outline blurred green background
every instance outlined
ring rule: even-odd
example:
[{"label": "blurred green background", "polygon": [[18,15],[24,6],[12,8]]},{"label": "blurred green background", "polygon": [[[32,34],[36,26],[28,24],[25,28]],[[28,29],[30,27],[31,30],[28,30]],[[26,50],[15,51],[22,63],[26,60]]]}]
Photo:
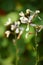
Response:
[{"label": "blurred green background", "polygon": [[[29,8],[30,9],[33,11],[37,10],[38,8],[40,10],[40,14],[39,15],[42,19],[42,21],[40,21],[40,20],[36,18],[33,22],[36,24],[43,25],[43,0],[0,0],[0,65],[16,65],[15,62],[15,51],[16,53],[15,47],[11,40],[5,38],[4,35],[5,29],[5,25],[4,27],[5,21],[6,23],[9,17],[10,19],[11,17],[12,21],[18,20],[19,16],[19,12],[21,11],[25,12],[25,10]],[[25,39],[25,32],[24,32],[20,39],[20,40],[17,41],[18,49],[19,51],[18,58],[19,56],[18,65],[35,65],[36,59],[36,51],[34,50],[35,44],[34,38],[34,34],[28,36],[28,39]],[[39,61],[38,65],[43,65],[43,30],[39,33],[38,34],[37,41],[39,45],[38,48],[37,53],[38,51],[40,61]],[[34,32],[34,28],[32,27],[30,27],[30,32]]]}]

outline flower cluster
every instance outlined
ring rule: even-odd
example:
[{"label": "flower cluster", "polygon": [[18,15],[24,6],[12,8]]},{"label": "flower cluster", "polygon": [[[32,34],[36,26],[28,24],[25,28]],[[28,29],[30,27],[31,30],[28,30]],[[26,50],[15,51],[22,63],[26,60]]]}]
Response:
[{"label": "flower cluster", "polygon": [[[23,13],[22,10],[19,14],[20,17],[19,20],[12,23],[11,19],[10,17],[6,23],[5,22],[6,29],[5,34],[7,38],[11,37],[13,39],[14,37],[14,40],[16,36],[16,39],[19,39],[25,29],[26,33],[25,37],[27,38],[28,37],[29,29],[29,25],[30,25],[36,28],[39,33],[43,27],[43,26],[39,25],[41,26],[34,24],[33,25],[33,21],[32,23],[33,19],[41,12],[38,10],[37,10],[34,12],[32,12],[29,8],[28,10],[27,8],[26,13]],[[26,30],[24,27],[20,26],[21,24],[26,25]],[[42,19],[38,16],[38,17],[40,20]]]}]

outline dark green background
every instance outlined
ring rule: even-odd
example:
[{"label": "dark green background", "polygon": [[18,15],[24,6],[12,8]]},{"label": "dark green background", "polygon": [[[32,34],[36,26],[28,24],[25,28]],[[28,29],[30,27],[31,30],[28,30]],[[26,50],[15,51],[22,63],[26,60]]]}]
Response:
[{"label": "dark green background", "polygon": [[[39,15],[42,19],[42,21],[41,21],[37,18],[33,20],[35,21],[32,21],[36,24],[40,24],[43,25],[43,0],[0,0],[0,65],[15,65],[15,54],[16,50],[15,52],[15,47],[11,40],[7,39],[4,37],[5,27],[4,28],[5,21],[6,23],[9,17],[13,20],[12,21],[18,20],[19,16],[19,12],[21,11],[25,12],[25,10],[29,8],[30,9],[33,11],[40,9],[38,10],[40,10],[40,14]],[[19,62],[18,60],[18,65],[35,65],[35,64],[36,58],[35,60],[36,56],[36,51],[33,50],[33,47],[35,47],[34,34],[33,35],[29,35],[27,40],[26,38],[25,40],[25,32],[24,32],[20,39],[20,40],[17,41],[18,49],[20,49],[19,52],[18,56],[20,57]],[[39,56],[40,60],[38,64],[39,65],[43,65],[43,30],[39,33],[38,34],[37,41],[39,45],[38,48],[38,50],[37,51],[40,57]],[[34,32],[34,28],[32,27],[30,27],[30,32]]]}]

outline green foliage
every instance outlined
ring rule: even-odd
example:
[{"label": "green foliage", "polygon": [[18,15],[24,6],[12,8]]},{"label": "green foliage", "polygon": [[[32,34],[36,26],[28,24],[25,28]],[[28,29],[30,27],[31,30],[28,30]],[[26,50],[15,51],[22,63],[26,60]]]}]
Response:
[{"label": "green foliage", "polygon": [[[36,18],[37,19],[33,20],[33,23],[37,24],[41,25],[39,24],[43,25],[43,1],[41,0],[42,1],[38,0],[17,0],[19,1],[15,0],[17,1],[13,0],[0,0],[0,9],[4,10],[6,13],[6,15],[2,16],[1,14],[0,17],[0,65],[17,65],[15,64],[16,58],[16,50],[15,46],[12,41],[13,40],[6,39],[4,36],[5,27],[4,26],[5,22],[7,22],[8,18],[11,18],[13,22],[14,21],[16,20],[20,17],[18,15],[19,11],[23,10],[24,11],[28,8],[29,8],[34,11],[34,10],[39,9],[40,9],[41,12],[39,16],[42,18],[42,21],[38,21],[40,20]],[[25,30],[23,34],[20,39],[21,40],[17,40],[17,50],[19,50],[18,56],[19,60],[18,61],[18,65],[35,65],[36,61],[36,56],[38,51],[39,57],[38,65],[43,65],[42,62],[43,64],[43,30],[39,33],[38,32],[37,42],[38,40],[38,45],[39,45],[36,53],[35,46],[35,34],[28,35],[28,39],[25,38],[25,32],[26,34]],[[30,32],[36,33],[35,32],[35,31],[33,27],[30,27]]]}]

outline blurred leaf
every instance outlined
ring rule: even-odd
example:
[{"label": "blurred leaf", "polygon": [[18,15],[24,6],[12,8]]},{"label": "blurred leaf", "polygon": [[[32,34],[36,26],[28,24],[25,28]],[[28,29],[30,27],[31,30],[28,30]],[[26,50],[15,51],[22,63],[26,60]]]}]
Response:
[{"label": "blurred leaf", "polygon": [[14,65],[12,64],[13,56],[11,56],[7,58],[8,59],[3,60],[3,65]]},{"label": "blurred leaf", "polygon": [[12,21],[16,21],[18,18],[18,13],[16,12],[12,12],[8,14],[9,15],[3,16],[1,18],[1,20],[4,25],[5,23],[6,22],[7,22],[9,17],[10,18],[11,18]]},{"label": "blurred leaf", "polygon": [[1,24],[0,29],[0,37],[4,36],[4,33],[5,29]]},{"label": "blurred leaf", "polygon": [[3,39],[2,44],[1,43],[2,47],[4,47],[8,46],[8,40],[7,39]]}]

